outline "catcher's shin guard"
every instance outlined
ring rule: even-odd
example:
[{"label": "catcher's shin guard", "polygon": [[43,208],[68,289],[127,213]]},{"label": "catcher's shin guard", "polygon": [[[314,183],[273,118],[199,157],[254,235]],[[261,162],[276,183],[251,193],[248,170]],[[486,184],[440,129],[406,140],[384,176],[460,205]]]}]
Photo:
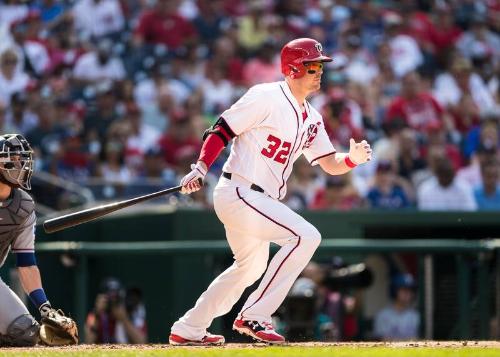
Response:
[{"label": "catcher's shin guard", "polygon": [[29,347],[33,346],[37,344],[39,340],[39,336],[40,326],[36,320],[29,314],[25,314],[18,317],[13,321],[12,321],[8,327],[5,335],[0,334],[0,346],[23,347]]}]

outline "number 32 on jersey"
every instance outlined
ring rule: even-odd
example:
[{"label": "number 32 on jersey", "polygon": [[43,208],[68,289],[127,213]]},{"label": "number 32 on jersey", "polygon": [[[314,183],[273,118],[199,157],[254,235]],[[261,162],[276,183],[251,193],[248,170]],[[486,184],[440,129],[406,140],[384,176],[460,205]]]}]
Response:
[{"label": "number 32 on jersey", "polygon": [[261,154],[269,158],[273,158],[273,160],[281,164],[285,164],[288,156],[290,154],[291,144],[290,142],[284,141],[270,134],[266,140],[270,143],[267,147],[262,149]]}]

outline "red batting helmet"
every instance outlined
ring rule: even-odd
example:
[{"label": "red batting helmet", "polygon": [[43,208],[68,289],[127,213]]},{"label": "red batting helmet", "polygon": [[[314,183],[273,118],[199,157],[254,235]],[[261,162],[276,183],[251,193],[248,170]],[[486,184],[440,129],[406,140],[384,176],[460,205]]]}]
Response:
[{"label": "red batting helmet", "polygon": [[288,75],[292,78],[299,78],[305,75],[305,71],[304,63],[321,61],[322,62],[331,62],[333,58],[323,55],[322,45],[316,40],[308,38],[299,38],[289,42],[281,49],[281,71],[286,76]]}]

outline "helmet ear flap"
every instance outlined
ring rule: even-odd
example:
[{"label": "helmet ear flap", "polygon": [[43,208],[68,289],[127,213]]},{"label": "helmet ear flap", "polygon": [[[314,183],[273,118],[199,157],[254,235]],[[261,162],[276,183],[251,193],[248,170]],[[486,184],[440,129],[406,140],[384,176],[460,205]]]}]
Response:
[{"label": "helmet ear flap", "polygon": [[293,79],[298,78],[298,75],[300,71],[299,70],[299,69],[294,66],[290,64],[289,66],[291,70],[290,73],[290,77]]}]

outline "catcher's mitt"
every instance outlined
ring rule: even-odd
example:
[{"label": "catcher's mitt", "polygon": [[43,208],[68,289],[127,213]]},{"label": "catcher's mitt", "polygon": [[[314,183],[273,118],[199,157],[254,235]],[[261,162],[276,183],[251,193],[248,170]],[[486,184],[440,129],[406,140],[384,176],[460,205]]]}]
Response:
[{"label": "catcher's mitt", "polygon": [[41,319],[40,339],[43,343],[50,346],[56,346],[76,344],[79,342],[77,325],[76,325],[75,321],[70,318],[65,316],[61,310],[56,310],[51,308],[44,312]]}]

